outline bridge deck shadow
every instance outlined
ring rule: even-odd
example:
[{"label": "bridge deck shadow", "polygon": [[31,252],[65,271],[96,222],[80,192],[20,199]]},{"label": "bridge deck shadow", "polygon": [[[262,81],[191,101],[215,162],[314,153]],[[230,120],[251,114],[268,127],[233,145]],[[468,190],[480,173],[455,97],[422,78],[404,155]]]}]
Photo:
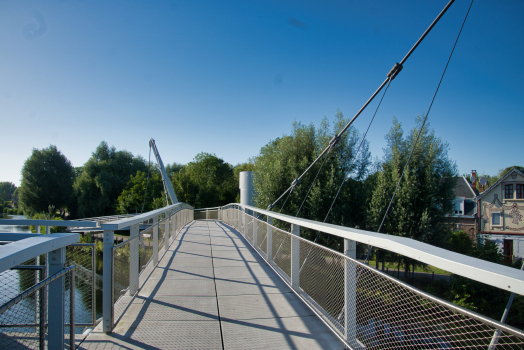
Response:
[{"label": "bridge deck shadow", "polygon": [[81,345],[80,349],[247,349],[345,349],[338,339],[288,287],[253,249],[246,242],[239,232],[219,221],[207,220],[194,222],[175,239],[132,304],[117,324],[112,334],[91,333]]}]

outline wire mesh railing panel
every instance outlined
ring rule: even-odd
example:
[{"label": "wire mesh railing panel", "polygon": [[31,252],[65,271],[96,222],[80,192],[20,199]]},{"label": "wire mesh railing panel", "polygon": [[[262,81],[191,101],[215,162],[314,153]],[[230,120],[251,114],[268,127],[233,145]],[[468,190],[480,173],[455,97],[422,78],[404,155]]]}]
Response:
[{"label": "wire mesh railing panel", "polygon": [[217,220],[218,218],[218,210],[210,210],[209,209],[207,218],[211,220]]},{"label": "wire mesh railing panel", "polygon": [[158,251],[162,250],[163,246],[164,248],[165,240],[165,235],[164,237],[165,231],[165,227],[166,221],[163,221],[163,222],[159,224],[158,233]]},{"label": "wire mesh railing panel", "polygon": [[[295,290],[303,299],[342,338],[353,348],[380,349],[449,349],[453,348],[476,349],[487,349],[497,329],[501,329],[497,349],[524,349],[524,333],[429,295],[372,268],[339,253],[302,239],[293,237],[300,240],[300,288]],[[284,271],[282,264],[277,258],[281,253],[277,253],[275,263]]]},{"label": "wire mesh railing panel", "polygon": [[267,257],[267,223],[266,223],[262,221],[256,220],[257,228],[257,240],[256,244],[258,248],[259,249],[263,252],[266,257]]},{"label": "wire mesh railing panel", "polygon": [[93,326],[96,320],[95,284],[95,244],[75,244],[66,247],[66,266],[75,265],[75,317],[77,326]]},{"label": "wire mesh railing panel", "polygon": [[[36,290],[33,292],[29,293],[25,299],[12,306],[0,314],[0,349],[39,349],[40,341],[40,330],[38,326],[39,322],[40,296],[41,290]],[[21,326],[16,325],[35,324],[35,327]],[[12,298],[2,300],[2,304],[8,301]]]},{"label": "wire mesh railing panel", "polygon": [[130,292],[130,269],[131,255],[130,257],[131,250],[130,248],[131,244],[137,244],[139,239],[137,236],[113,248],[113,289],[114,311],[115,321],[119,318],[125,310],[127,306],[131,301],[135,294]]},{"label": "wire mesh railing panel", "polygon": [[253,217],[249,215],[245,215],[245,235],[248,240],[253,243]]},{"label": "wire mesh railing panel", "polygon": [[[70,330],[71,316],[75,312],[70,307],[70,300],[74,300],[75,288],[70,288],[72,274],[75,270],[73,265],[52,276],[42,280],[10,299],[0,303],[0,349],[31,349],[54,348],[70,348]],[[57,312],[62,308],[63,312]]]},{"label": "wire mesh railing panel", "polygon": [[273,227],[272,232],[272,247],[273,257],[272,259],[275,265],[285,274],[283,277],[290,280],[291,274],[291,235],[288,233],[279,229]]},{"label": "wire mesh railing panel", "polygon": [[[37,283],[40,279],[39,271],[15,269],[7,270],[0,273],[0,305],[16,296],[25,290]],[[45,255],[43,255],[41,260],[38,258],[29,260],[20,265],[36,265],[45,264]]]},{"label": "wire mesh railing panel", "polygon": [[153,254],[153,227],[145,230],[139,234],[140,238],[139,253],[139,272],[141,272],[145,269],[149,262],[152,258]]},{"label": "wire mesh railing panel", "polygon": [[195,211],[194,216],[194,220],[205,220],[206,218],[206,211]]},{"label": "wire mesh railing panel", "polygon": [[340,256],[330,251],[311,245],[306,241],[300,240],[300,287],[314,303],[312,303],[315,308],[322,315],[337,329],[342,330],[344,325],[340,317],[343,310],[344,302],[344,259]]}]

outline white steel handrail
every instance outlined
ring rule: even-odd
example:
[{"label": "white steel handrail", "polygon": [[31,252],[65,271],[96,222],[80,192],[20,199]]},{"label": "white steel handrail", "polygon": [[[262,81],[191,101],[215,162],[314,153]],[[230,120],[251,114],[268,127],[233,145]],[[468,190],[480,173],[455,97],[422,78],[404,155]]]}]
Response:
[{"label": "white steel handrail", "polygon": [[524,296],[524,271],[457,253],[408,238],[379,233],[319,222],[291,216],[237,203],[233,203],[222,207],[235,206],[245,209],[292,224],[323,232],[346,239],[370,245],[378,248],[388,250],[459,275],[505,290],[519,294]]},{"label": "white steel handrail", "polygon": [[0,225],[11,225],[9,226],[18,225],[22,225],[27,226],[31,225],[38,226],[48,226],[71,227],[96,227],[97,223],[94,221],[83,221],[61,220],[51,220],[29,219],[0,219]]},{"label": "white steel handrail", "polygon": [[186,209],[194,209],[190,205],[186,203],[179,202],[174,204],[158,209],[145,213],[128,218],[123,219],[109,222],[101,225],[102,230],[107,231],[111,231],[126,228],[132,225],[141,223],[150,219],[154,217],[157,217],[162,214],[177,210]]},{"label": "white steel handrail", "polygon": [[24,239],[4,245],[0,246],[0,272],[5,271],[28,260],[40,255],[59,249],[78,242],[79,240],[79,233],[56,233],[51,235],[42,235]]}]

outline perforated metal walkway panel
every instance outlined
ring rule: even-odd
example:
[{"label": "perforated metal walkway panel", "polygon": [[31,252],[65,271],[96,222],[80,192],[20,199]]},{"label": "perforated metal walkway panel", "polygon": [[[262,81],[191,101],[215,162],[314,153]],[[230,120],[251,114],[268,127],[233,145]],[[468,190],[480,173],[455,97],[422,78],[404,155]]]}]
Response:
[{"label": "perforated metal walkway panel", "polygon": [[219,221],[195,221],[180,233],[156,268],[137,297],[119,322],[111,335],[92,332],[81,345],[81,349],[254,349],[345,349],[338,339],[288,287],[245,241],[241,234]]}]

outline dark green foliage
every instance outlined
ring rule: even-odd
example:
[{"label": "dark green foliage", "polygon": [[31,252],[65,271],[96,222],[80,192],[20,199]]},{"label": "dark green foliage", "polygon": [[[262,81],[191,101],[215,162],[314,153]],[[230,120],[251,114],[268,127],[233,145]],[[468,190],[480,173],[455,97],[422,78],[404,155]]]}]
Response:
[{"label": "dark green foliage", "polygon": [[[323,222],[339,188],[349,172],[350,178],[345,184],[326,222],[349,226],[363,226],[365,219],[367,200],[362,181],[366,174],[370,163],[370,153],[366,142],[355,160],[356,151],[360,140],[360,134],[353,128],[349,128],[329,154],[308,196],[307,194],[322,164],[324,158],[314,166],[303,179],[301,184],[295,187],[289,198],[285,197],[279,201],[273,210],[295,216],[307,195],[307,198],[298,216]],[[333,125],[324,117],[318,130],[312,124],[307,126],[294,121],[292,133],[270,142],[262,148],[259,155],[254,158],[255,172],[254,185],[256,193],[256,206],[265,209],[269,204],[273,203],[312,162],[328,144],[333,135],[340,131],[347,122],[341,112],[337,111]],[[339,249],[339,240],[323,234],[318,242],[336,249]],[[310,239],[314,239],[317,233],[306,230],[300,234]]]},{"label": "dark green foliage", "polygon": [[197,208],[213,207],[234,202],[238,189],[238,178],[234,179],[233,167],[222,159],[213,154],[203,153],[199,153],[193,161],[182,167],[180,171],[173,174],[171,179],[174,189],[179,201],[188,203]]},{"label": "dark green foliage", "polygon": [[19,191],[20,201],[26,215],[30,216],[40,212],[47,211],[48,207],[52,205],[58,208],[63,208],[67,207],[71,204],[73,192],[73,179],[74,175],[71,163],[61,152],[57,150],[56,146],[50,145],[49,147],[41,150],[33,149],[32,155],[26,161],[22,169],[22,179],[21,186]]},{"label": "dark green foliage", "polygon": [[[412,158],[409,164],[394,201],[381,232],[394,235],[407,237],[438,246],[444,245],[449,233],[444,226],[447,220],[446,214],[451,213],[454,194],[454,183],[452,179],[457,173],[456,166],[448,157],[448,145],[435,135],[427,123],[424,128]],[[417,127],[413,128],[409,135],[405,136],[400,123],[395,118],[391,129],[386,138],[388,142],[388,147],[378,175],[369,210],[369,227],[373,230],[378,230],[413,146],[423,118],[419,116],[417,120]]]},{"label": "dark green foliage", "polygon": [[74,188],[77,200],[76,217],[89,217],[109,215],[115,213],[115,205],[119,196],[132,176],[139,171],[146,172],[147,168],[144,159],[139,156],[133,156],[129,151],[116,151],[115,147],[110,148],[106,142],[101,142],[92,156],[85,164],[79,176],[75,181]]},{"label": "dark green foliage", "polygon": [[11,200],[14,193],[17,188],[12,182],[0,182],[0,201],[4,201]]},{"label": "dark green foliage", "polygon": [[141,171],[137,171],[136,175],[131,177],[126,186],[118,198],[116,208],[117,213],[124,214],[137,212],[142,213],[142,206],[144,202],[144,195],[146,191],[146,183],[147,185],[147,193],[143,212],[151,211],[165,205],[165,197],[162,180],[160,173],[155,171],[151,176],[150,174],[149,184],[147,184],[147,173]]},{"label": "dark green foliage", "polygon": [[465,230],[459,230],[461,231],[456,231],[451,234],[450,245],[451,250],[458,253],[467,255],[471,255],[474,249],[474,245],[472,240]]}]

